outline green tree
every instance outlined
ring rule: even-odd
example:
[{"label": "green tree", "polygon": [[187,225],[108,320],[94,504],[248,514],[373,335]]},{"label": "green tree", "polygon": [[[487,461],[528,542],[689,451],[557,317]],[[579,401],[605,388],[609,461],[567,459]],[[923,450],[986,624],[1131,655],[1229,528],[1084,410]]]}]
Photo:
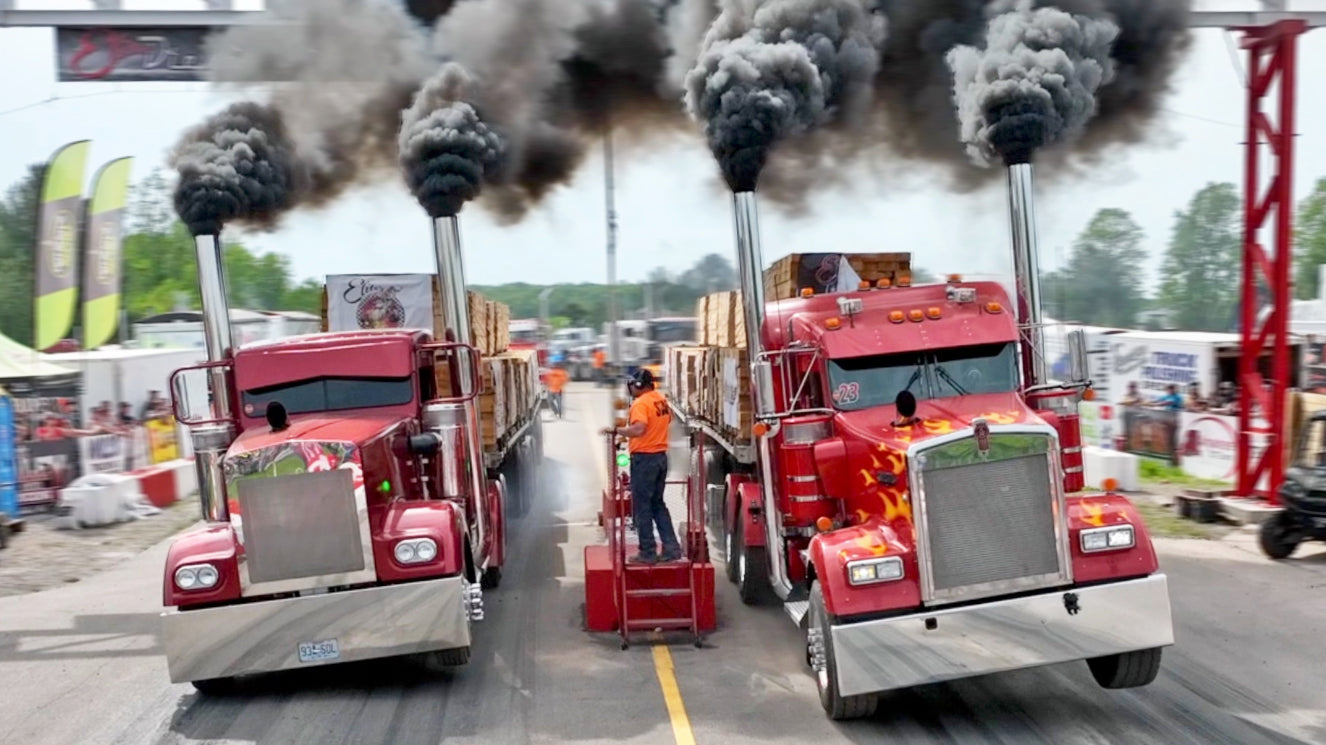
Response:
[{"label": "green tree", "polygon": [[0,332],[20,343],[30,346],[33,342],[34,326],[34,261],[40,191],[43,165],[32,165],[23,179],[9,189],[0,205]]},{"label": "green tree", "polygon": [[1296,296],[1303,299],[1317,298],[1320,293],[1318,267],[1326,263],[1326,177],[1317,181],[1311,194],[1299,205],[1296,217],[1295,256],[1296,272]]},{"label": "green tree", "polygon": [[1049,284],[1052,290],[1059,281],[1065,283],[1067,291],[1060,293],[1062,301],[1057,320],[1126,328],[1131,326],[1144,301],[1143,288],[1143,263],[1147,255],[1142,245],[1145,234],[1127,212],[1116,207],[1099,210],[1073,244],[1068,264],[1060,272],[1052,273]]},{"label": "green tree", "polygon": [[1163,266],[1163,279],[1160,290],[1160,306],[1171,313],[1173,327],[1186,330],[1223,331],[1230,329],[1233,310],[1239,299],[1240,256],[1242,239],[1241,200],[1237,187],[1231,183],[1209,183],[1194,195],[1186,211],[1177,212],[1170,242]]}]

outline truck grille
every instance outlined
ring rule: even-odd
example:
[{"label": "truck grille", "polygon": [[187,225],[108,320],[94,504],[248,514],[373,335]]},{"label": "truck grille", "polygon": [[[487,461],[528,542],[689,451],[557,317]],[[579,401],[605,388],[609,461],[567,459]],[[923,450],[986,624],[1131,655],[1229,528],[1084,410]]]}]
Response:
[{"label": "truck grille", "polygon": [[243,521],[245,560],[250,584],[360,571],[365,565],[351,471],[343,469],[244,479],[238,482],[238,495]]},{"label": "truck grille", "polygon": [[958,464],[924,471],[922,477],[933,596],[940,598],[965,596],[960,589],[1061,574],[1056,526],[1055,493],[1050,482],[1048,454],[1036,453],[1002,459]]}]

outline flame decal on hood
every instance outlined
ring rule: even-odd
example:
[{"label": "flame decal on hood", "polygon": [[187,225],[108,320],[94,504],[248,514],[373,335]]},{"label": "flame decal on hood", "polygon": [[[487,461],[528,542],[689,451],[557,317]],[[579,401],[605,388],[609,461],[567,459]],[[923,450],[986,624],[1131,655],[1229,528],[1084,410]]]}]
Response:
[{"label": "flame decal on hood", "polygon": [[1083,521],[1094,526],[1101,527],[1105,525],[1104,514],[1104,507],[1084,499],[1079,502],[1082,512],[1080,516]]}]

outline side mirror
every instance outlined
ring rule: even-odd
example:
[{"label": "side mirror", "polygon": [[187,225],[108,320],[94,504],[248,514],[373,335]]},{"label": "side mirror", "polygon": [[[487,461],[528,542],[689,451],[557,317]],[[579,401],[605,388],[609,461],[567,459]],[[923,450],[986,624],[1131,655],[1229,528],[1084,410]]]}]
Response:
[{"label": "side mirror", "polygon": [[774,398],[774,381],[772,363],[767,360],[762,360],[752,363],[752,381],[755,387],[755,415],[757,419],[769,418],[775,416],[777,407]]},{"label": "side mirror", "polygon": [[1085,333],[1080,329],[1069,332],[1067,336],[1067,342],[1069,358],[1070,382],[1075,383],[1086,383],[1090,381],[1090,376],[1088,363]]},{"label": "side mirror", "polygon": [[223,368],[191,367],[175,371],[170,378],[173,414],[180,424],[189,425],[213,421],[220,417],[225,419],[231,412],[214,413],[211,404],[211,392],[210,383],[222,379],[229,383],[229,376],[222,373]]}]

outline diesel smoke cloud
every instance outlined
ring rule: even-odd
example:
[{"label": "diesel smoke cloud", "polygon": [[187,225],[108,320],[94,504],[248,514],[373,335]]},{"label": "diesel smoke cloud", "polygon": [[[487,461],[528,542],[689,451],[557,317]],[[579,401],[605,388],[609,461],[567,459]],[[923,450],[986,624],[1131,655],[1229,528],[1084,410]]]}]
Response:
[{"label": "diesel smoke cloud", "polygon": [[1119,29],[1109,20],[1072,15],[1053,8],[1032,9],[1031,0],[1018,0],[1010,10],[993,5],[984,49],[958,45],[946,55],[955,77],[954,93],[963,141],[974,160],[982,166],[999,157],[1009,164],[1029,162],[1035,150],[1070,139],[1080,133],[1096,110],[1095,91],[1114,74],[1109,51]]},{"label": "diesel smoke cloud", "polygon": [[472,105],[463,100],[472,81],[470,75],[456,63],[447,63],[438,75],[426,82],[405,114],[399,140],[400,161],[408,188],[432,218],[456,216],[465,203],[479,195],[486,177],[498,163],[502,155],[503,141],[481,119]]},{"label": "diesel smoke cloud", "polygon": [[[212,39],[210,79],[218,86],[244,90],[270,110],[263,122],[282,126],[301,189],[255,222],[272,226],[284,210],[325,204],[354,185],[399,178],[402,116],[422,87],[450,61],[471,72],[474,82],[465,100],[503,144],[503,155],[485,174],[476,202],[504,221],[517,221],[554,188],[569,181],[602,132],[611,127],[625,150],[697,134],[696,119],[729,184],[750,184],[754,173],[764,197],[789,209],[805,206],[807,191],[855,174],[882,179],[906,162],[937,165],[951,188],[974,188],[998,176],[996,171],[973,167],[954,109],[954,72],[947,61],[953,48],[1001,49],[988,39],[989,23],[1013,5],[1002,0],[408,0],[302,0],[282,4],[281,26],[235,26]],[[1187,0],[1042,0],[1033,4],[1118,27],[1105,61],[1113,72],[1094,92],[1095,114],[1079,129],[1068,128],[1039,155],[1046,181],[1066,171],[1055,166],[1089,162],[1116,144],[1140,141],[1151,131],[1157,109],[1188,42]]]}]

